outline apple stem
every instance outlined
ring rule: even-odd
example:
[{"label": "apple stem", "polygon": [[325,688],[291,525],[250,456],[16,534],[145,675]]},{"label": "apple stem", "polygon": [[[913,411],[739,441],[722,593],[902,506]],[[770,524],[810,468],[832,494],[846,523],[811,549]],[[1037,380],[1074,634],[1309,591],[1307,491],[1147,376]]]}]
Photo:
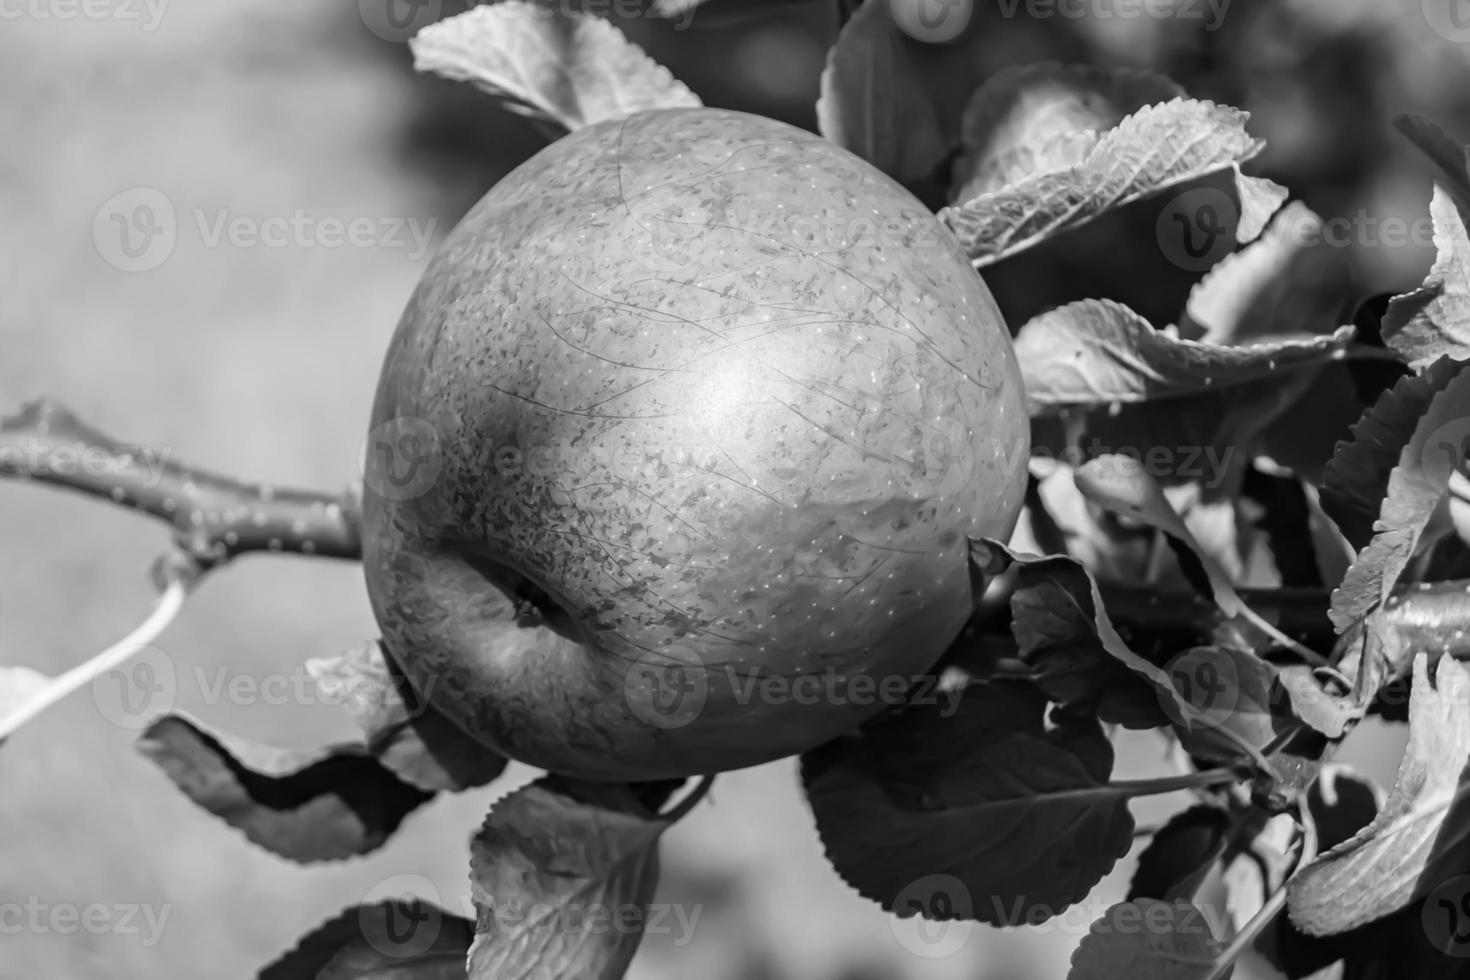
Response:
[{"label": "apple stem", "polygon": [[242,553],[264,551],[306,554],[345,559],[360,558],[359,505],[355,491],[337,495],[239,481],[172,461],[168,452],[123,444],[80,420],[74,413],[55,401],[43,400],[27,404],[18,414],[0,421],[0,475],[50,484],[111,501],[171,524],[177,545],[203,569],[215,567]]}]

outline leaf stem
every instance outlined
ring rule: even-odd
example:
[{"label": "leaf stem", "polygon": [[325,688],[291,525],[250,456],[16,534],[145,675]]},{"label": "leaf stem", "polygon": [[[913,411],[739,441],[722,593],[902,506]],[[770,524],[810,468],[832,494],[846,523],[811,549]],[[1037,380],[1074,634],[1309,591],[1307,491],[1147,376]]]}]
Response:
[{"label": "leaf stem", "polygon": [[[1244,951],[1270,924],[1282,910],[1288,898],[1287,882],[1283,881],[1258,911],[1232,939],[1229,945],[1220,953],[1212,970],[1203,980],[1222,980],[1229,972],[1232,966]],[[1293,873],[1309,864],[1316,857],[1318,842],[1317,827],[1304,796],[1298,810],[1298,818],[1303,832],[1297,841],[1300,851]]]},{"label": "leaf stem", "polygon": [[1221,767],[1219,768],[1150,779],[1112,782],[1108,784],[1109,788],[1133,797],[1160,795],[1181,790],[1209,788],[1240,781],[1243,777],[1237,769]]},{"label": "leaf stem", "polygon": [[716,774],[711,773],[702,776],[699,784],[683,799],[670,810],[661,815],[661,819],[666,820],[671,823],[676,822],[681,819],[701,801],[708,793],[713,784]]},{"label": "leaf stem", "polygon": [[94,657],[72,668],[52,681],[33,697],[8,716],[0,720],[0,739],[6,738],[20,727],[103,673],[116,668],[154,641],[176,617],[183,605],[189,587],[183,580],[175,580],[168,585],[145,620],[123,638]]}]

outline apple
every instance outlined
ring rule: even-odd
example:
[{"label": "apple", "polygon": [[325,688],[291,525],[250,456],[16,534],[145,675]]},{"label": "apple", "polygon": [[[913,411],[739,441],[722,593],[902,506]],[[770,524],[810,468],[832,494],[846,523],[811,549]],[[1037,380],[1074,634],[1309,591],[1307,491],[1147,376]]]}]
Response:
[{"label": "apple", "polygon": [[808,132],[751,114],[703,108],[650,111],[581,129],[553,143],[499,182],[447,236],[409,302],[387,352],[371,420],[362,529],[368,593],[386,645],[416,689],[474,738],[516,760],[582,779],[651,780],[730,770],[803,751],[850,731],[896,702],[958,635],[973,606],[968,539],[1009,536],[1022,501],[1030,436],[1021,379],[1008,331],[990,293],[947,230],[904,188],[854,155]]}]

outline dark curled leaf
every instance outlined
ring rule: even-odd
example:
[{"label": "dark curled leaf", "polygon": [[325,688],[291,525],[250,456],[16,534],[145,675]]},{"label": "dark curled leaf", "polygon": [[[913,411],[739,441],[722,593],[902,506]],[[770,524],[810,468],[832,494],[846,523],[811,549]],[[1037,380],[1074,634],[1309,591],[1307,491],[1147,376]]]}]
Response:
[{"label": "dark curled leaf", "polygon": [[362,728],[367,748],[385,767],[407,783],[427,791],[458,791],[484,785],[502,773],[509,760],[470,738],[432,706],[426,698],[415,691],[378,641],[361,644],[338,657],[309,660],[306,665],[324,701],[341,704]]},{"label": "dark curled leaf", "polygon": [[396,900],[350,908],[303,937],[297,946],[258,973],[258,980],[461,980],[465,975],[465,959],[473,934],[473,922],[422,901]]},{"label": "dark curled leaf", "polygon": [[[998,925],[1042,922],[1083,898],[1130,847],[1133,825],[1125,792],[1108,787],[1114,752],[1095,720],[1053,717],[1053,727],[1045,725],[1048,697],[1028,682],[998,681],[966,687],[957,701],[911,708],[876,725],[861,736],[837,740],[803,756],[802,777],[829,860],[841,876],[861,894],[900,916],[977,920]],[[943,882],[943,900],[927,894],[934,882]]]},{"label": "dark curled leaf", "polygon": [[[971,561],[987,575],[997,575],[1017,565],[1030,587],[1037,589],[1048,605],[1024,599],[1018,610],[1013,601],[1013,610],[1028,618],[1014,617],[1012,628],[1019,646],[1030,646],[1039,666],[1045,662],[1052,671],[1052,682],[1065,684],[1056,690],[1076,690],[1075,679],[1065,678],[1079,657],[1090,658],[1095,651],[1094,643],[1146,685],[1160,704],[1159,725],[1171,718],[1190,718],[1194,708],[1178,691],[1164,668],[1133,651],[1117,632],[1108,616],[1095,581],[1084,565],[1066,556],[1043,557],[1015,553],[996,540],[971,541]],[[1121,696],[1127,701],[1118,708],[1139,722],[1139,727],[1149,727],[1153,719],[1136,690],[1131,689]],[[1087,689],[1102,692],[1096,679],[1089,678]],[[1117,676],[1105,670],[1104,679]]]},{"label": "dark curled leaf", "polygon": [[358,745],[340,745],[308,750],[285,750],[211,733],[197,723],[180,715],[168,715],[152,723],[141,735],[136,747],[156,762],[191,800],[242,832],[252,842],[283,857],[300,862],[338,860],[367,853],[381,846],[409,813],[434,795],[402,782]]},{"label": "dark curled leaf", "polygon": [[1187,650],[1170,660],[1166,670],[1183,700],[1189,703],[1193,712],[1173,719],[1182,744],[1192,754],[1202,758],[1225,761],[1241,759],[1242,754],[1265,751],[1266,747],[1299,727],[1286,698],[1274,702],[1276,670],[1253,653],[1234,647],[1203,647]]},{"label": "dark curled leaf", "polygon": [[1192,898],[1215,863],[1224,853],[1231,821],[1227,813],[1214,805],[1198,805],[1177,814],[1159,831],[1141,855],[1127,896],[1129,901],[1150,898],[1163,901]]},{"label": "dark curled leaf", "polygon": [[1075,952],[1067,980],[1228,980],[1234,967],[1215,973],[1216,960],[1223,950],[1216,924],[1212,920],[1212,908],[1199,906],[1187,901],[1162,902],[1145,898],[1112,906],[1096,921]]},{"label": "dark curled leaf", "polygon": [[477,914],[476,938],[469,957],[469,980],[580,978],[613,980],[622,977],[640,942],[659,875],[657,840],[708,790],[708,780],[665,814],[648,807],[647,794],[662,795],[658,786],[584,782],[550,775],[496,803],[472,844],[471,887]]},{"label": "dark curled leaf", "polygon": [[1108,652],[1098,633],[1092,596],[1082,567],[1064,556],[1019,565],[1017,585],[1011,599],[1012,625],[1020,658],[1036,671],[1035,682],[1051,699],[1074,708],[1090,709],[1104,722],[1134,729],[1159,728],[1169,723],[1154,688]]}]

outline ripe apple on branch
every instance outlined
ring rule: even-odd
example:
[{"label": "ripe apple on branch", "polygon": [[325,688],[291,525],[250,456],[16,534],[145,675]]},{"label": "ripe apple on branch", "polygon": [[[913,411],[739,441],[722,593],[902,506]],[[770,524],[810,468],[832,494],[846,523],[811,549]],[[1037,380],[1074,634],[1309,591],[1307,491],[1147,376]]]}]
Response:
[{"label": "ripe apple on branch", "polygon": [[[154,567],[164,598],[137,632],[56,680],[14,667],[0,671],[0,738],[134,653],[166,627],[200,577],[252,551],[361,560],[381,639],[308,667],[319,684],[370,691],[353,709],[362,740],[293,754],[223,736],[180,714],[155,720],[138,744],[193,799],[262,847],[303,863],[370,853],[433,794],[487,784],[514,758],[549,775],[496,803],[473,842],[474,922],[405,899],[361,906],[323,925],[261,976],[621,977],[640,935],[586,927],[588,906],[647,906],[657,881],[657,837],[703,798],[716,774],[795,754],[830,861],[847,882],[897,916],[1016,925],[1079,903],[1134,844],[1130,799],[1187,789],[1197,804],[1154,833],[1126,901],[1110,907],[1078,949],[1071,977],[1226,976],[1249,947],[1285,963],[1325,966],[1375,945],[1426,976],[1447,974],[1456,939],[1417,928],[1420,912],[1467,868],[1457,850],[1459,775],[1469,761],[1470,651],[1462,468],[1470,394],[1460,276],[1470,189],[1460,146],[1418,118],[1400,126],[1443,170],[1431,210],[1446,252],[1422,288],[1365,317],[1388,345],[1359,343],[1297,273],[1318,216],[1242,168],[1261,148],[1239,110],[1191,99],[1162,77],[1043,63],[979,80],[961,120],[873,100],[873,89],[919,94],[913,47],[878,0],[851,13],[824,72],[820,136],[749,114],[709,108],[604,21],[509,0],[428,27],[414,43],[421,68],[472,82],[560,137],[493,188],[443,242],[403,313],[378,382],[361,485],[338,495],[263,486],[170,463],[155,484],[56,465],[65,456],[121,453],[121,445],[50,401],[0,422],[0,472],[102,497],[169,523],[174,543]],[[1060,305],[1008,327],[978,270],[1003,276],[1007,259],[1182,188],[1226,212],[1236,252],[1201,279],[1178,323],[1164,329],[1105,297]],[[1298,501],[1306,518],[1271,542],[1344,569],[1320,588],[1246,588],[1240,496],[1250,481]],[[1386,797],[1329,762],[1344,738],[1371,712],[1412,726],[1399,782]],[[1312,387],[1363,364],[1380,369],[1335,440],[1270,441]],[[1114,781],[1110,730],[1158,730],[1180,764],[1154,779]],[[1268,871],[1231,923],[1204,914],[1209,876],[1259,857]],[[1240,448],[1211,481],[1113,446]],[[936,215],[905,187],[948,162],[948,205]],[[530,901],[569,915],[512,921],[505,913]],[[1164,923],[1165,943],[1122,926],[1140,915]],[[1363,785],[1350,813],[1335,786]]]}]

